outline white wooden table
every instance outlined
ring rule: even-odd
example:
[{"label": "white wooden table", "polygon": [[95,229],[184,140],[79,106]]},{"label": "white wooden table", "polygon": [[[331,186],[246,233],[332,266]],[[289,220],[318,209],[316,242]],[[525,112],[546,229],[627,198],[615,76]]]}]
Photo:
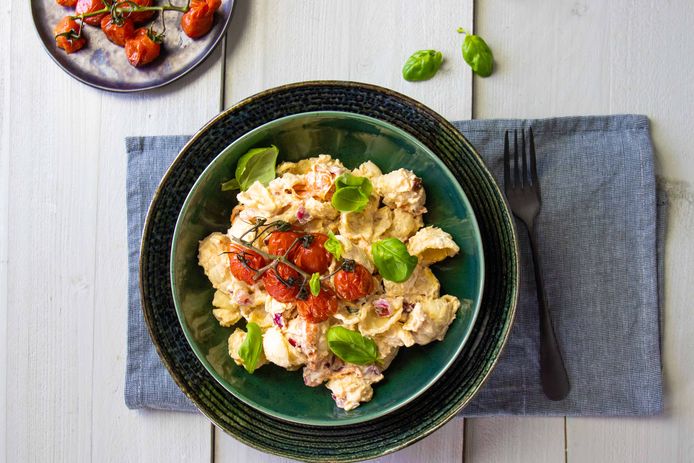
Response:
[{"label": "white wooden table", "polygon": [[[694,176],[692,105],[694,101],[693,42],[694,6],[690,0],[520,0],[441,0],[239,1],[226,42],[202,67],[173,86],[140,95],[115,95],[90,89],[65,75],[40,48],[26,0],[0,1],[0,379],[0,461],[109,462],[162,461],[279,462],[235,441],[195,414],[128,411],[123,402],[126,338],[126,237],[124,136],[191,133],[222,109],[251,94],[274,85],[308,79],[346,79],[384,85],[417,98],[449,118],[538,117],[581,114],[644,113],[651,118],[661,181],[671,198],[667,240],[663,354],[667,396],[665,415],[655,418],[631,419],[561,418],[495,418],[455,420],[425,440],[381,461],[482,462],[682,462],[694,460],[694,317],[691,310],[694,251],[694,192],[689,182]],[[490,79],[474,79],[461,59],[458,26],[470,29],[485,37],[496,55],[496,72]],[[401,64],[412,51],[422,48],[440,48],[448,59],[439,75],[427,83],[410,84],[400,79]]]}]

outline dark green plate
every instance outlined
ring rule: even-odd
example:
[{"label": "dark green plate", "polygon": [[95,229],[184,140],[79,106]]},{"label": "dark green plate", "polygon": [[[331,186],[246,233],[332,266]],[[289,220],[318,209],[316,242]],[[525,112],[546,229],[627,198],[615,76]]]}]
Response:
[{"label": "dark green plate", "polygon": [[[233,142],[207,167],[193,187],[182,208],[174,233],[171,255],[171,278],[174,301],[183,330],[196,355],[214,377],[236,397],[270,415],[303,424],[333,426],[359,423],[384,415],[413,400],[435,382],[451,364],[462,348],[472,329],[481,301],[484,272],[481,237],[472,209],[455,177],[433,153],[408,133],[383,121],[355,113],[322,111],[286,116],[258,127]],[[425,224],[438,226],[450,233],[461,248],[462,253],[432,268],[442,284],[442,292],[473,301],[469,309],[461,309],[443,341],[421,347],[403,348],[385,375],[385,380],[375,386],[372,400],[349,412],[336,407],[326,387],[310,388],[304,385],[301,371],[290,372],[272,365],[261,368],[251,375],[234,363],[227,353],[227,340],[233,329],[221,327],[210,311],[214,291],[197,260],[198,242],[211,233],[228,229],[230,213],[236,204],[236,192],[222,192],[220,185],[231,177],[240,156],[251,148],[272,145],[279,147],[280,161],[294,161],[328,152],[351,169],[368,160],[374,161],[385,173],[403,167],[411,170],[423,180],[427,195]]]},{"label": "dark green plate", "polygon": [[[352,461],[376,457],[402,448],[430,434],[448,421],[468,403],[489,375],[509,334],[515,312],[519,274],[517,244],[512,218],[501,192],[481,159],[460,132],[439,115],[412,99],[383,88],[351,82],[306,82],[275,88],[245,100],[216,117],[192,138],[173,163],[156,192],[147,217],[141,247],[140,278],[144,316],[156,348],[175,381],[199,409],[219,427],[239,440],[260,450],[294,459],[314,461]],[[340,426],[316,426],[289,422],[259,411],[228,392],[201,363],[188,343],[176,315],[169,276],[171,244],[178,215],[195,182],[212,160],[228,145],[253,129],[279,118],[308,111],[343,111],[361,114],[385,121],[409,133],[431,150],[446,166],[460,183],[472,207],[482,238],[485,264],[484,289],[478,316],[468,339],[455,361],[429,389],[406,405],[388,414],[363,423]]]}]

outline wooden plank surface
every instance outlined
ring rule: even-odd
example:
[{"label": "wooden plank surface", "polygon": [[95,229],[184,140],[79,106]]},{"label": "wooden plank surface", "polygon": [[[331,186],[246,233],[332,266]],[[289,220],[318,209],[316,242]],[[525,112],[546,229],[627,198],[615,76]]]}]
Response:
[{"label": "wooden plank surface", "polygon": [[[10,94],[10,63],[9,59],[3,59],[0,65],[0,463],[6,460],[6,432],[7,418],[6,414],[7,380],[7,329],[7,288],[8,276],[7,272],[8,262],[9,176],[9,158],[10,154],[9,133],[10,113],[5,109],[8,105]],[[9,43],[11,22],[11,2],[7,2],[0,5],[0,43]]]},{"label": "wooden plank surface", "polygon": [[[1,341],[7,349],[6,412],[6,451],[2,452],[7,461],[205,461],[210,459],[210,424],[200,416],[186,414],[144,413],[126,410],[123,399],[126,343],[126,284],[127,270],[124,136],[136,134],[186,133],[203,124],[218,111],[222,68],[220,52],[201,70],[168,89],[137,96],[118,96],[90,89],[67,76],[44,53],[32,26],[28,1],[13,0],[8,55],[5,61],[13,66],[8,88],[3,87],[3,137],[3,146],[12,148],[2,174],[9,179],[10,198],[6,224],[8,236],[7,289],[2,298],[7,307],[7,338]],[[9,7],[2,5],[3,17]]]},{"label": "wooden plank surface", "polygon": [[[225,84],[225,106],[229,106],[242,99],[267,88],[291,82],[319,79],[355,80],[384,86],[414,97],[451,119],[469,119],[471,112],[471,74],[460,56],[461,36],[455,30],[460,26],[470,29],[472,24],[472,1],[441,0],[434,3],[428,2],[391,0],[387,1],[347,0],[324,2],[317,0],[280,2],[239,0],[228,37]],[[462,461],[463,420],[456,420],[417,445],[386,458],[382,461],[421,461],[427,454],[434,457],[429,461],[452,462]],[[417,49],[439,48],[444,54],[445,61],[439,74],[431,82],[409,83],[402,79],[401,70],[406,59]],[[265,456],[217,431],[216,438],[215,461],[281,462],[275,457]]]},{"label": "wooden plank surface", "polygon": [[[375,460],[367,460],[367,463],[406,463],[435,462],[446,463],[461,462],[463,455],[463,432],[462,419],[454,419],[428,437],[400,451]],[[288,463],[297,461],[266,454],[240,443],[217,429],[215,444],[215,461],[220,462],[278,463]]]},{"label": "wooden plank surface", "polygon": [[[589,114],[641,113],[649,115],[661,175],[671,179],[692,179],[694,175],[694,163],[687,155],[691,150],[689,140],[693,127],[689,114],[694,95],[694,65],[688,57],[694,53],[694,42],[689,37],[689,25],[694,19],[694,10],[688,0],[635,2],[627,0],[604,2],[597,0],[543,2],[539,0],[516,2],[493,0],[476,3],[476,30],[488,40],[497,60],[497,71],[490,79],[475,79],[474,118],[513,117],[542,117]],[[691,285],[684,276],[691,266],[692,240],[686,231],[692,227],[691,208],[685,211],[692,195],[683,193],[689,200],[680,200],[672,209],[667,245],[666,296],[664,342],[665,375],[669,406],[665,417],[649,419],[567,419],[568,460],[579,462],[605,461],[615,462],[688,461],[691,457],[694,431],[694,376],[681,366],[694,362],[690,330]],[[527,455],[557,434],[561,423],[546,426],[545,433],[536,434],[532,429],[538,421],[526,419],[503,420],[490,419],[467,421],[466,446],[471,461],[514,461],[517,455]],[[528,434],[521,439],[486,441],[474,437],[493,434],[501,423],[510,434]],[[551,457],[531,461],[564,461],[558,452]],[[688,185],[673,184],[685,191]],[[493,454],[493,459],[481,458]]]},{"label": "wooden plank surface", "polygon": [[563,462],[565,449],[564,418],[492,417],[494,418],[474,418],[466,419],[465,440],[465,462],[498,462],[511,463],[534,462]]},{"label": "wooden plank surface", "polygon": [[[269,0],[241,1],[237,4],[228,37],[225,88],[225,103],[227,107],[244,98],[265,89],[290,82],[319,79],[353,80],[381,85],[414,97],[451,119],[469,119],[471,112],[471,74],[462,59],[460,49],[463,37],[456,32],[457,26],[472,28],[472,1],[439,0],[433,3],[410,0],[371,1],[367,0],[343,0],[327,2],[316,0],[277,2]],[[444,63],[436,78],[426,82],[410,83],[402,79],[401,70],[406,59],[417,49],[439,48],[444,54]]]}]

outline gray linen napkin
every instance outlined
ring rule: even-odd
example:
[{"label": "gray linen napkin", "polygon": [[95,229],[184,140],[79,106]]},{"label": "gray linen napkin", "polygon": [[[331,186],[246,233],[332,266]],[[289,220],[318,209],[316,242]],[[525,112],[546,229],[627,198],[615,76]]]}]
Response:
[{"label": "gray linen napkin", "polygon": [[[555,415],[588,416],[652,415],[662,411],[658,278],[662,252],[662,207],[657,209],[653,151],[646,116],[623,115],[532,120],[479,120],[455,122],[456,127],[472,142],[499,181],[503,174],[502,153],[503,132],[508,129],[533,127],[538,155],[538,169],[543,190],[543,205],[537,226],[549,305],[572,385],[571,395],[563,401],[551,402],[543,396],[539,382],[537,305],[530,253],[525,229],[519,226],[523,276],[515,325],[501,359],[486,385],[461,414],[465,416],[504,415]],[[191,411],[196,409],[180,391],[161,364],[145,328],[139,297],[137,278],[140,237],[148,204],[160,178],[188,137],[129,137],[126,142],[128,157],[127,190],[128,212],[129,280],[128,349],[125,395],[127,407]]]}]

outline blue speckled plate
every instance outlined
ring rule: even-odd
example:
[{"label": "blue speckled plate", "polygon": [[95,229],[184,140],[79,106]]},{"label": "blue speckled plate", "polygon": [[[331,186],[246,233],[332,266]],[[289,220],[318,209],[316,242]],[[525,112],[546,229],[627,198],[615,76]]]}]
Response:
[{"label": "blue speckled plate", "polygon": [[[161,87],[174,81],[191,71],[208,57],[223,37],[231,17],[235,0],[223,0],[221,8],[217,11],[213,28],[208,34],[198,40],[192,40],[183,33],[178,24],[181,14],[174,12],[165,13],[166,31],[161,56],[151,64],[141,68],[135,68],[128,63],[123,49],[110,42],[98,28],[85,25],[85,35],[88,41],[87,46],[78,52],[69,55],[55,45],[53,29],[61,18],[74,13],[74,8],[64,8],[57,4],[55,0],[31,0],[32,15],[37,32],[47,52],[60,67],[73,77],[82,82],[93,87],[114,92],[136,92]],[[173,4],[185,4],[184,0],[174,0]],[[160,18],[156,17],[157,27],[160,23]],[[161,5],[161,0],[154,2]]]}]

